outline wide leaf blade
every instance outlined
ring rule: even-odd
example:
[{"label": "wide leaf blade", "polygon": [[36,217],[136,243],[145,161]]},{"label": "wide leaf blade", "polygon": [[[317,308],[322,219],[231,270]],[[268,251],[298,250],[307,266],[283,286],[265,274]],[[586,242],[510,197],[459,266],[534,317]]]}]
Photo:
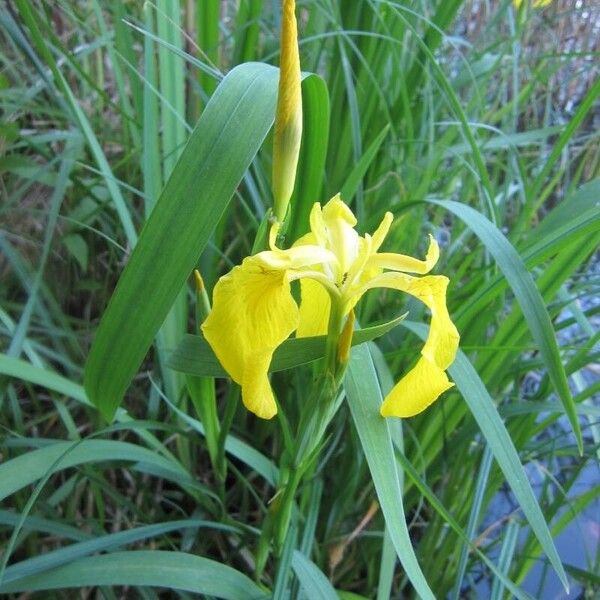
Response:
[{"label": "wide leaf blade", "polygon": [[[189,335],[184,336],[178,346],[168,359],[167,365],[175,370],[197,376],[218,377],[229,377],[203,335]],[[326,335],[302,338],[292,338],[285,341],[276,349],[268,372],[276,372],[286,370],[317,360],[325,355]],[[399,324],[407,315],[402,315],[390,321],[355,331],[352,340],[352,346],[364,343],[384,335]]]},{"label": "wide leaf blade", "polygon": [[159,551],[129,551],[86,557],[54,569],[0,586],[0,592],[7,593],[96,586],[154,586],[187,591],[232,600],[243,600],[265,598],[266,594],[249,578],[232,568],[209,559],[181,552]]},{"label": "wide leaf blade", "polygon": [[387,421],[380,415],[379,410],[383,400],[377,376],[368,346],[361,345],[353,349],[345,378],[344,385],[350,409],[373,480],[381,508],[385,518],[387,529],[405,572],[420,598],[433,600],[434,596],[423,574],[416,558],[406,523],[402,499],[402,490],[399,479],[394,451]]},{"label": "wide leaf blade", "polygon": [[226,76],[204,111],[145,226],[102,319],[86,365],[84,384],[88,396],[98,407],[107,420],[111,419],[176,297],[195,265],[213,230],[270,128],[274,117],[278,71],[269,65],[251,63],[238,66]]}]

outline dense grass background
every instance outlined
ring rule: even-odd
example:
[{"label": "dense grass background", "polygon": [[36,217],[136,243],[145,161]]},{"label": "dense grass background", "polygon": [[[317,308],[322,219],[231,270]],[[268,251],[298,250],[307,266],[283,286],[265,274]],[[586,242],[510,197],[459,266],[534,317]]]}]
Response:
[{"label": "dense grass background", "polygon": [[[599,483],[598,264],[600,178],[598,46],[600,11],[592,0],[557,1],[543,10],[514,10],[510,2],[445,0],[416,2],[315,0],[298,4],[303,69],[322,76],[305,87],[305,141],[289,239],[305,231],[308,207],[342,190],[358,216],[362,231],[372,231],[387,209],[398,218],[386,247],[420,256],[429,232],[443,245],[438,272],[450,276],[449,309],[461,333],[462,362],[451,373],[458,387],[422,415],[391,427],[404,483],[403,503],[413,546],[426,579],[436,597],[505,597],[511,581],[535,597],[555,597],[562,588],[529,524],[530,516],[496,462],[502,435],[485,427],[489,406],[496,406],[534,489],[571,581],[571,598],[597,592]],[[253,575],[257,537],[274,490],[275,470],[286,443],[286,427],[297,424],[313,371],[307,366],[273,376],[285,419],[263,423],[238,406],[238,390],[221,379],[191,382],[165,364],[184,332],[196,332],[192,283],[182,291],[128,393],[114,425],[106,427],[81,388],[83,369],[94,333],[138,235],[223,74],[247,60],[278,64],[279,2],[256,0],[160,0],[144,3],[109,0],[42,1],[16,0],[1,2],[0,143],[0,400],[1,404],[0,531],[4,592],[76,587],[83,591],[36,592],[33,597],[186,597],[187,591],[240,599],[258,591],[240,574]],[[301,488],[290,555],[269,563],[261,583],[277,597],[332,597],[328,580],[346,598],[407,597],[414,593],[389,539],[389,509],[380,510],[363,443],[345,402],[328,430],[320,461]],[[210,290],[217,278],[249,253],[270,200],[271,143],[268,137],[196,262]],[[374,362],[373,386],[384,388],[413,362],[421,343],[412,328],[398,327],[354,356]],[[400,294],[371,292],[361,304],[358,319],[365,326],[409,312],[413,324],[428,317]],[[583,438],[582,456],[564,407],[575,410]],[[199,199],[219,168],[192,183]],[[142,299],[131,305],[131,321],[143,320]],[[218,416],[206,414],[211,398],[217,398]],[[181,551],[187,555],[146,554],[142,550]],[[199,422],[219,430],[204,438]],[[361,390],[349,382],[349,400]],[[109,550],[102,559],[84,557]]]}]

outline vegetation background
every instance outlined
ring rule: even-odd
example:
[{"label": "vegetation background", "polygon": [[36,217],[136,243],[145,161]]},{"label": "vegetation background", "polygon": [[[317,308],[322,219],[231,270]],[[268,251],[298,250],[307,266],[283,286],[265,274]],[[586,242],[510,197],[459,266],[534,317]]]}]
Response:
[{"label": "vegetation background", "polygon": [[[280,6],[272,0],[160,0],[144,2],[112,0],[3,0],[0,4],[0,196],[0,487],[1,591],[18,597],[185,598],[196,592],[210,597],[247,598],[263,592],[277,597],[346,598],[412,597],[414,590],[396,556],[388,504],[381,510],[381,485],[346,403],[339,409],[311,478],[299,492],[295,537],[286,556],[269,564],[258,589],[252,580],[257,537],[272,495],[278,457],[286,444],[286,422],[297,423],[312,372],[307,366],[273,376],[286,419],[263,423],[237,407],[237,390],[224,381],[202,380],[199,388],[165,364],[184,332],[195,332],[194,287],[183,289],[112,426],[104,424],[81,388],[84,364],[95,331],[137,237],[224,73],[249,60],[277,64]],[[435,597],[567,597],[549,560],[552,544],[536,535],[533,501],[512,485],[522,472],[516,454],[498,458],[506,440],[489,415],[500,414],[553,535],[572,588],[568,597],[592,597],[600,588],[598,342],[599,144],[599,72],[600,8],[593,0],[558,0],[541,9],[500,0],[312,0],[298,3],[303,70],[319,74],[323,82],[305,86],[305,141],[295,199],[294,234],[306,228],[306,208],[342,190],[358,216],[363,231],[371,231],[388,209],[398,218],[388,246],[406,254],[422,255],[427,233],[435,234],[443,248],[439,272],[450,276],[449,309],[461,333],[461,369],[451,373],[458,387],[422,415],[391,427],[403,483],[403,507],[420,567]],[[271,144],[267,138],[197,262],[209,290],[219,276],[251,252],[259,223],[270,203]],[[420,342],[411,329],[398,326],[369,346],[368,356],[377,390],[411,365]],[[397,294],[372,295],[362,305],[358,318],[365,326],[409,312],[411,323],[427,317]],[[207,397],[217,399],[217,437],[205,437]],[[199,195],[219,173],[217,168],[186,193]],[[578,451],[573,420],[582,428],[582,455]],[[133,301],[131,321],[145,318]],[[234,150],[220,157],[221,164],[236,160]],[[214,468],[226,460],[226,478]]]}]

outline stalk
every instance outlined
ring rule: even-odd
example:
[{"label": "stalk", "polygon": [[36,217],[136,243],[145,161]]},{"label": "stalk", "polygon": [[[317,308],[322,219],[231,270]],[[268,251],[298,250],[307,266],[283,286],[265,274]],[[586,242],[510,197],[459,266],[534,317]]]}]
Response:
[{"label": "stalk", "polygon": [[293,451],[284,451],[280,466],[280,477],[276,493],[270,505],[259,542],[257,553],[256,578],[260,578],[271,552],[271,543],[276,558],[280,559],[290,527],[295,497],[304,476],[317,459],[326,430],[338,407],[336,401],[348,358],[349,342],[354,321],[353,312],[344,325],[344,315],[338,303],[332,302],[325,353],[323,374],[316,380],[300,420],[298,427]]}]

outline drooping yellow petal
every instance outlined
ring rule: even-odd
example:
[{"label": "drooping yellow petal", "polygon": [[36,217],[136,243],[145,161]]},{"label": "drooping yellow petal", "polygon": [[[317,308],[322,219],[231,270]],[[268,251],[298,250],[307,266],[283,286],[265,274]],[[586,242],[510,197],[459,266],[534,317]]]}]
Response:
[{"label": "drooping yellow petal", "polygon": [[313,279],[305,278],[300,280],[301,294],[301,298],[299,314],[299,323],[296,334],[297,337],[304,337],[324,335],[327,333],[331,303],[330,295],[322,285]]},{"label": "drooping yellow petal", "polygon": [[450,318],[446,304],[446,292],[449,281],[446,276],[428,276],[420,278],[413,278],[407,291],[427,305],[431,312],[432,316],[428,338],[421,353],[431,362],[442,369],[447,369],[454,360],[458,347],[460,337],[456,328]]},{"label": "drooping yellow petal", "polygon": [[213,307],[202,328],[205,337],[227,372],[242,388],[242,399],[246,408],[262,418],[268,419],[276,415],[277,409],[267,372],[274,351],[298,326],[298,309],[290,292],[290,286],[286,270],[273,269],[264,259],[264,252],[245,260],[217,282],[213,295]]},{"label": "drooping yellow petal", "polygon": [[426,274],[435,266],[439,258],[439,247],[435,239],[430,235],[430,241],[425,260],[420,260],[409,256],[392,253],[383,253],[373,254],[368,265],[407,273]]},{"label": "drooping yellow petal", "polygon": [[295,11],[295,0],[283,0],[281,40],[280,73],[275,123],[273,157],[272,185],[274,200],[274,214],[279,222],[284,220],[294,187],[302,134],[302,116],[301,75]]},{"label": "drooping yellow petal", "polygon": [[[364,290],[379,287],[396,289],[410,294],[422,301],[431,310],[431,320],[428,337],[421,352],[422,357],[417,364],[394,388],[384,403],[387,417],[392,415],[390,405],[398,409],[394,416],[407,416],[407,413],[416,414],[426,408],[446,389],[450,386],[444,371],[453,361],[458,350],[459,334],[451,320],[446,305],[446,291],[449,280],[443,276],[427,276],[418,278],[400,273],[388,272],[377,276],[366,285]],[[407,406],[406,411],[398,408],[404,401]],[[414,394],[409,390],[416,385]],[[406,394],[405,400],[401,399],[401,394]]]},{"label": "drooping yellow petal", "polygon": [[433,364],[426,358],[422,356],[417,363],[395,386],[385,399],[380,411],[382,416],[392,416],[405,418],[413,416],[423,411],[431,404],[445,391],[453,386],[446,375],[445,371]]}]

